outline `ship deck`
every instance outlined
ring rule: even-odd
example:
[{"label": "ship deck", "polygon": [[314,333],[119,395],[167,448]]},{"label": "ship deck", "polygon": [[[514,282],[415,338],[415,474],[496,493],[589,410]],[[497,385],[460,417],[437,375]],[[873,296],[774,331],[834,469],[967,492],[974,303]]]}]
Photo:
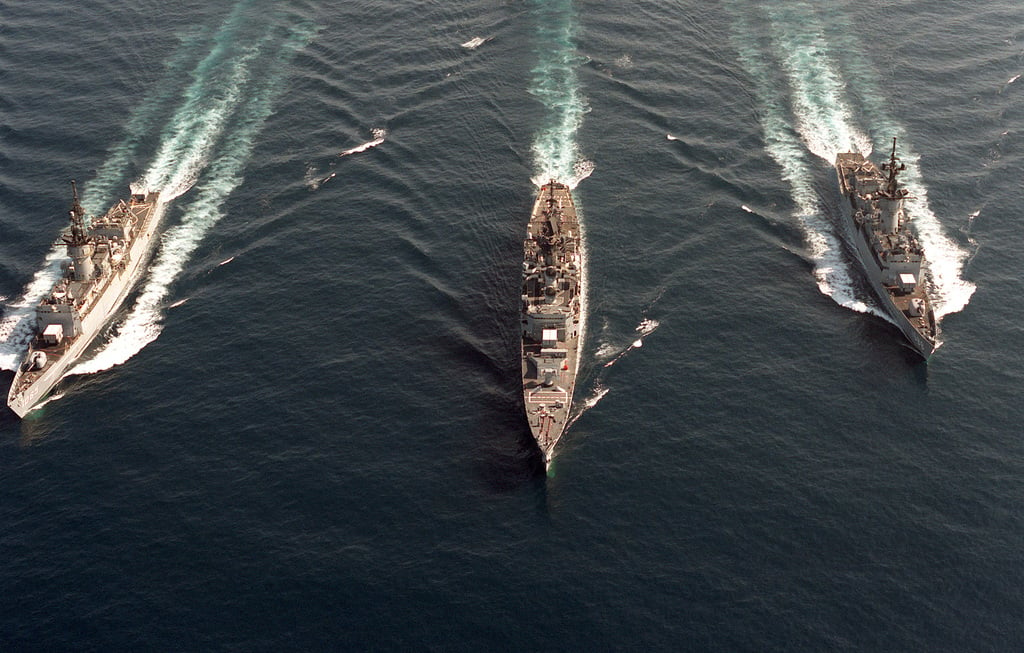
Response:
[{"label": "ship deck", "polygon": [[[75,302],[74,309],[81,319],[83,332],[75,336],[67,336],[58,344],[46,344],[38,333],[32,340],[25,355],[21,360],[8,394],[8,404],[20,417],[28,412],[33,404],[45,397],[88,346],[92,340],[121,304],[136,278],[134,273],[142,266],[155,241],[153,237],[156,228],[158,193],[149,193],[144,197],[133,195],[130,201],[116,203],[99,221],[103,229],[121,224],[128,213],[135,219],[135,227],[125,253],[126,261],[110,269],[105,276],[90,281],[78,281],[65,276],[60,282],[67,284],[67,290],[58,297],[52,289],[40,304],[64,303]],[[40,370],[24,370],[35,352],[46,353],[46,364]],[[106,232],[91,238],[93,242],[109,242]]]},{"label": "ship deck", "polygon": [[[546,462],[550,462],[553,449],[568,424],[578,364],[578,350],[581,324],[582,266],[578,218],[570,189],[564,184],[550,182],[541,186],[531,213],[524,249],[522,364],[523,394],[527,421]],[[541,329],[546,335],[541,343]],[[545,371],[542,379],[540,372],[542,366]],[[557,341],[552,337],[557,330]]]}]

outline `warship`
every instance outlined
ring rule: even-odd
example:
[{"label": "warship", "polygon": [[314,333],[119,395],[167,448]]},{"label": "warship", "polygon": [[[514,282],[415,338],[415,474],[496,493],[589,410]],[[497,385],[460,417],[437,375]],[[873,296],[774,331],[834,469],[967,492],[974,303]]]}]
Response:
[{"label": "warship", "polygon": [[904,212],[904,201],[910,192],[898,185],[898,173],[906,168],[896,155],[896,138],[888,161],[879,167],[859,153],[842,153],[837,155],[836,168],[840,190],[844,198],[841,203],[844,214],[852,228],[857,254],[871,284],[893,322],[906,337],[912,349],[927,359],[936,347],[937,326],[922,268],[925,258],[923,249],[908,226],[909,219]]},{"label": "warship", "polygon": [[79,357],[123,302],[141,273],[156,241],[158,193],[132,193],[128,201],[120,200],[101,217],[93,218],[87,226],[85,212],[80,204],[76,185],[72,179],[73,203],[70,212],[70,223],[57,245],[66,247],[69,258],[63,264],[61,278],[35,308],[34,332],[26,353],[18,367],[8,395],[8,407],[22,418],[47,395]]},{"label": "warship", "polygon": [[579,351],[583,327],[581,304],[583,297],[583,276],[580,226],[569,186],[552,180],[540,187],[530,218],[524,248],[521,314],[522,346],[521,350],[523,391],[526,416],[533,436],[542,454],[546,468],[550,466],[554,448],[568,424],[579,359]]}]

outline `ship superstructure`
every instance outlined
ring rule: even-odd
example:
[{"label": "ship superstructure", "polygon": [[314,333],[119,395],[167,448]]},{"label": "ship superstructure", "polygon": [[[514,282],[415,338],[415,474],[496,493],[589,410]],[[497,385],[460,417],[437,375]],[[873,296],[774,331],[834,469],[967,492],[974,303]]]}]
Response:
[{"label": "ship superstructure", "polygon": [[906,168],[896,155],[896,138],[888,161],[879,167],[859,153],[842,153],[837,156],[836,166],[844,213],[851,222],[858,256],[881,303],[896,325],[904,334],[914,350],[927,359],[936,347],[937,326],[922,268],[925,260],[924,250],[908,226],[908,218],[904,211],[904,201],[909,192],[898,184],[898,173]]},{"label": "ship superstructure", "polygon": [[528,423],[547,466],[551,463],[554,447],[568,424],[579,360],[579,352],[583,326],[583,275],[580,225],[569,186],[552,180],[541,186],[531,214],[524,246],[521,316],[523,393]]},{"label": "ship superstructure", "polygon": [[60,380],[122,303],[141,273],[151,252],[158,220],[157,210],[158,193],[132,194],[128,201],[120,200],[102,216],[93,218],[87,226],[85,212],[80,203],[76,186],[72,180],[73,203],[70,212],[70,225],[58,244],[66,247],[69,258],[63,265],[61,278],[35,308],[34,335],[18,368],[8,396],[8,406],[20,417],[24,417]]}]

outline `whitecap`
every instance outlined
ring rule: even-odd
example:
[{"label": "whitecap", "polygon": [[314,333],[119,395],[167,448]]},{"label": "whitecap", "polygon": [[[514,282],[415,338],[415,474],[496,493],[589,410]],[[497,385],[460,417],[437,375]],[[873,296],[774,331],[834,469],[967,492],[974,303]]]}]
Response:
[{"label": "whitecap", "polygon": [[[343,151],[337,156],[342,157],[362,152],[382,144],[385,140],[386,130],[378,128],[373,128],[371,132],[374,138],[355,147]],[[320,181],[320,184],[334,176],[333,174]]]},{"label": "whitecap", "polygon": [[490,37],[485,38],[483,37],[475,37],[461,44],[461,47],[471,50],[475,49],[482,45],[488,41],[491,40]]}]

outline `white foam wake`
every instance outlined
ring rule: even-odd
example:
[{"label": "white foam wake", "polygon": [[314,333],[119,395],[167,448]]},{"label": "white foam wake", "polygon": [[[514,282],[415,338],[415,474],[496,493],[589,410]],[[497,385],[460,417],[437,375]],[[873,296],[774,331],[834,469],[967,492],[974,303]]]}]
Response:
[{"label": "white foam wake", "polygon": [[[216,66],[207,61],[196,70],[195,80],[186,93],[186,99],[164,134],[168,137],[142,182],[150,188],[170,189],[170,198],[182,193],[202,174],[195,198],[185,209],[181,223],[164,233],[159,251],[132,309],[115,330],[116,334],[94,357],[77,365],[70,374],[93,373],[124,362],[158,337],[163,327],[163,309],[172,284],[189,261],[204,236],[224,214],[223,203],[241,183],[256,140],[283,86],[283,81],[291,56],[311,39],[316,29],[301,20],[284,42],[275,37],[275,31],[269,24],[260,39],[249,41],[247,47]],[[270,65],[270,70],[254,75],[256,64]]]},{"label": "white foam wake", "polygon": [[[780,9],[772,17],[776,35],[775,50],[780,56],[790,84],[790,99],[800,141],[811,152],[833,166],[838,153],[855,151],[867,155],[872,150],[870,138],[852,125],[852,111],[845,99],[845,84],[834,61],[828,56],[826,35],[813,28],[803,32],[808,23],[807,14],[802,18]],[[766,118],[766,133],[770,128],[774,137],[768,151],[783,168],[797,206],[796,216],[803,226],[812,258],[815,262],[815,277],[820,290],[841,305],[856,311],[887,317],[884,312],[856,291],[855,274],[841,244],[842,236],[822,212],[819,198],[813,186],[814,168],[797,142],[786,142],[789,131],[785,124],[770,124],[776,121],[786,123],[786,117],[779,115]]]},{"label": "white foam wake", "polygon": [[[594,164],[580,156],[576,136],[588,108],[580,90],[576,68],[586,60],[577,54],[575,44],[577,25],[575,11],[571,0],[552,0],[551,2],[537,3],[533,12],[537,30],[535,45],[538,62],[533,71],[529,92],[541,102],[545,109],[545,120],[535,136],[531,148],[534,161],[534,173],[531,180],[537,187],[554,180],[574,188],[594,171]],[[579,341],[581,349],[585,346],[587,323],[589,314],[588,255],[586,244],[586,228],[581,204],[576,202],[580,231],[581,283],[583,291],[581,295]],[[569,425],[587,408],[584,401],[584,408],[570,420]]]},{"label": "white foam wake", "polygon": [[[181,234],[189,228],[184,224],[168,231],[165,235],[155,262],[150,266],[144,286],[133,307],[124,320],[116,328],[116,335],[93,356],[80,362],[70,370],[68,374],[91,374],[124,363],[148,344],[157,338],[162,329],[162,305],[170,287],[194,246],[188,247],[192,243],[182,242]],[[192,229],[194,243],[198,244],[199,230]]]},{"label": "white foam wake", "polygon": [[34,333],[34,319],[36,306],[60,278],[60,265],[66,258],[64,247],[54,247],[48,254],[42,268],[37,271],[18,299],[8,304],[0,321],[0,369],[15,371]]},{"label": "white foam wake", "polygon": [[[176,88],[175,81],[186,72],[186,66],[195,53],[197,38],[193,36],[184,40],[174,56],[168,60],[161,81],[135,105],[135,110],[129,119],[122,141],[111,148],[106,160],[98,169],[96,176],[85,184],[85,190],[82,194],[82,204],[88,216],[103,213],[113,198],[121,194],[117,187],[121,185],[140,141],[151,127],[159,109],[167,103]],[[0,369],[12,370],[16,368],[33,334],[35,307],[60,278],[61,263],[68,259],[64,246],[55,246],[46,256],[43,266],[35,274],[18,299],[6,305],[0,324]],[[132,193],[142,191],[133,187]]]},{"label": "white foam wake", "polygon": [[103,214],[113,199],[122,195],[124,178],[130,169],[140,143],[151,132],[160,112],[169,107],[180,89],[180,79],[186,76],[205,46],[204,39],[209,37],[208,29],[198,28],[191,34],[183,34],[181,42],[175,52],[167,61],[160,81],[150,85],[145,94],[132,97],[136,101],[122,140],[111,148],[107,157],[94,178],[86,183],[81,203],[89,216]]},{"label": "white foam wake", "polygon": [[586,160],[578,160],[573,167],[573,173],[565,182],[571,189],[575,189],[582,181],[590,176],[596,167],[592,161]]},{"label": "white foam wake", "polygon": [[566,426],[566,430],[570,427],[586,412],[597,405],[608,393],[611,389],[597,382],[592,390],[590,395],[586,397],[583,401],[577,403],[577,407],[576,411],[570,418]]},{"label": "white foam wake", "polygon": [[[738,41],[742,61],[758,84],[757,93],[765,109],[761,115],[767,150],[780,166],[797,206],[795,214],[803,229],[820,291],[846,307],[886,317],[885,313],[862,299],[853,281],[860,271],[852,269],[852,262],[844,255],[836,225],[821,215],[820,200],[813,186],[816,165],[804,154],[807,150],[832,167],[838,153],[853,151],[869,155],[873,148],[867,132],[858,126],[846,88],[857,87],[871,125],[887,140],[894,135],[900,139],[899,151],[907,168],[902,180],[912,196],[905,205],[925,250],[937,317],[963,309],[975,288],[960,277],[968,253],[943,234],[941,224],[928,205],[928,191],[920,171],[919,158],[908,141],[904,129],[891,118],[875,85],[877,74],[865,64],[847,60],[845,69],[856,76],[851,84],[843,76],[843,67],[832,53],[834,37],[827,36],[813,8],[807,2],[769,8],[773,41],[772,55],[777,58],[786,77],[788,95],[778,90],[772,79],[772,68],[764,63],[766,55],[752,46],[751,32],[741,30]],[[849,43],[840,46],[846,53],[856,48]],[[738,23],[744,23],[744,12],[738,12]],[[792,114],[794,129],[788,122]]]},{"label": "white foam wake", "polygon": [[833,166],[838,153],[859,152],[867,156],[872,150],[871,138],[862,130],[856,127],[852,110],[846,98],[846,83],[842,78],[838,65],[830,56],[828,39],[803,10],[795,11],[790,8],[780,7],[771,12],[773,31],[776,35],[776,51],[780,56],[792,89],[791,99],[798,132],[809,150]]},{"label": "white foam wake", "polygon": [[894,136],[898,139],[897,152],[907,169],[901,174],[901,182],[911,192],[906,204],[906,211],[925,251],[926,270],[931,283],[930,292],[938,318],[964,309],[977,287],[963,278],[964,270],[971,253],[946,235],[940,220],[930,207],[927,185],[920,164],[920,156],[915,150],[912,138],[906,133],[906,129],[893,117],[888,98],[879,87],[877,72],[864,57],[854,55],[862,46],[854,41],[853,31],[836,25],[830,37],[840,52],[846,55],[843,64],[850,78],[851,86],[857,88],[867,122],[871,125],[881,144],[880,150],[887,152]]},{"label": "white foam wake", "polygon": [[369,149],[377,146],[381,144],[385,141],[386,134],[386,130],[379,128],[373,128],[370,133],[375,137],[371,140],[349,149],[343,151],[337,156],[341,157],[348,156],[352,154],[363,152]]},{"label": "white foam wake", "polygon": [[656,330],[660,325],[659,321],[645,317],[634,329],[638,336],[627,346],[623,348],[619,348],[614,346],[603,346],[599,352],[605,352],[606,356],[612,353],[613,357],[605,363],[603,367],[608,368],[614,365],[631,351],[643,347],[645,338]]},{"label": "white foam wake", "polygon": [[[184,94],[186,99],[164,131],[162,143],[150,167],[139,183],[144,189],[160,189],[162,200],[168,201],[180,196],[194,185],[202,170],[208,165],[211,155],[225,131],[226,126],[240,104],[246,91],[253,62],[259,55],[264,42],[256,41],[242,47],[239,55],[231,57],[223,43],[219,43],[198,67],[192,83]],[[199,74],[204,70],[210,70],[211,74]]]},{"label": "white foam wake", "polygon": [[580,232],[580,257],[581,261],[580,280],[582,291],[580,297],[580,319],[578,340],[577,365],[577,376],[580,370],[583,350],[586,342],[589,314],[589,256],[586,235],[586,226],[580,209],[577,205],[577,214]]},{"label": "white foam wake", "polygon": [[461,44],[461,48],[462,47],[469,50],[473,50],[477,48],[485,43],[490,40],[490,37],[485,38],[483,37],[475,37]]},{"label": "white foam wake", "polygon": [[539,186],[553,179],[573,187],[593,171],[595,165],[581,157],[576,139],[577,133],[589,108],[580,88],[577,70],[587,60],[577,53],[575,42],[578,26],[574,7],[570,0],[557,0],[536,5],[535,16],[537,31],[535,46],[538,62],[533,71],[529,92],[541,102],[545,109],[546,117],[532,144],[534,167],[533,183]]},{"label": "white foam wake", "polygon": [[968,304],[976,288],[975,284],[965,280],[961,277],[969,253],[944,234],[940,220],[931,209],[928,199],[928,190],[924,182],[919,162],[920,157],[912,149],[904,135],[897,148],[907,169],[900,176],[903,186],[910,191],[910,197],[906,200],[905,207],[925,252],[926,263],[931,280],[934,307],[937,318],[960,311]]},{"label": "white foam wake", "polygon": [[[742,26],[750,18],[745,7],[737,10],[737,20],[741,26],[736,37],[740,59],[756,83],[755,91],[762,108],[760,116],[767,152],[778,164],[796,207],[793,213],[803,232],[808,255],[815,265],[814,274],[819,290],[842,306],[861,312],[871,312],[884,317],[882,311],[868,304],[858,293],[847,261],[844,256],[841,238],[823,212],[813,182],[817,167],[808,155],[808,147],[825,154],[851,146],[860,138],[854,138],[855,131],[838,126],[849,116],[849,109],[842,104],[829,108],[816,105],[833,103],[841,86],[826,57],[815,53],[814,47],[821,44],[820,33],[811,39],[797,38],[786,40],[784,31],[776,35],[773,50],[779,52],[790,89],[780,88],[773,78],[776,68],[765,61],[771,54],[757,49],[752,28]],[[791,126],[791,101],[793,108],[807,113],[795,120],[802,131],[797,133]],[[812,71],[795,71],[799,65],[812,66]],[[823,119],[821,124],[814,123],[813,116]],[[791,99],[790,95],[801,95],[799,99]]]}]

